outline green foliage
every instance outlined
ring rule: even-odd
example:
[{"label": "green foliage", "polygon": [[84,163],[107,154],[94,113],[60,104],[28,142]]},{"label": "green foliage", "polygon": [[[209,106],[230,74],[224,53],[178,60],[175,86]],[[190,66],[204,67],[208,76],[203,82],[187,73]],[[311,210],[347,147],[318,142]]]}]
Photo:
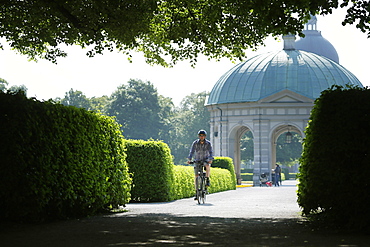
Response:
[{"label": "green foliage", "polygon": [[209,193],[214,193],[229,190],[235,190],[236,188],[236,183],[233,175],[228,170],[221,168],[213,167],[215,168],[211,168],[211,176],[210,174],[211,185],[208,189]]},{"label": "green foliage", "polygon": [[111,118],[81,109],[73,107],[68,107],[50,102],[41,102],[34,99],[27,99],[23,93],[12,94],[0,93],[0,173],[3,177],[0,181],[0,218],[6,218],[14,220],[35,220],[77,217],[91,215],[108,208],[115,208],[128,202],[130,198],[130,190],[131,180],[126,162],[122,136],[117,123]]},{"label": "green foliage", "polygon": [[[204,0],[200,1],[188,0],[181,1],[173,0],[156,1],[152,0],[113,0],[27,1],[8,0],[1,3],[0,28],[0,37],[4,37],[10,44],[11,48],[16,50],[32,59],[43,58],[56,62],[57,57],[62,57],[67,55],[61,48],[61,44],[72,45],[76,44],[84,48],[89,47],[87,55],[92,56],[108,51],[119,50],[130,57],[130,51],[138,51],[143,53],[147,62],[170,66],[181,60],[189,59],[192,65],[196,63],[199,54],[216,59],[223,57],[242,59],[246,58],[245,51],[250,48],[254,49],[263,43],[266,37],[290,33],[301,33],[304,22],[308,20],[311,14],[328,14],[338,7],[338,1],[319,0],[315,1],[304,0],[300,1],[277,1],[259,0],[257,5],[255,1],[221,0]],[[354,24],[363,32],[369,34],[369,1],[344,1],[340,7],[347,8],[347,14],[342,24]]]},{"label": "green foliage", "polygon": [[159,133],[163,126],[162,125],[160,116],[161,110],[158,94],[152,83],[139,80],[132,80],[128,81],[128,85],[122,85],[112,94],[110,103],[107,110],[109,115],[116,116],[118,122],[122,125],[122,129],[126,138],[131,139],[141,139],[145,140],[150,138],[157,139],[159,138]]},{"label": "green foliage", "polygon": [[172,201],[175,197],[173,164],[170,150],[165,143],[158,141],[128,140],[125,140],[125,144],[127,149],[127,160],[130,172],[133,176],[133,187],[131,193],[131,202],[157,202]]},{"label": "green foliage", "polygon": [[95,0],[81,1],[77,0],[67,1],[12,1],[4,1],[1,6],[0,24],[0,36],[6,38],[10,43],[11,47],[33,59],[40,57],[56,62],[56,58],[66,56],[66,54],[59,46],[62,44],[70,45],[75,44],[79,45],[83,48],[89,47],[88,56],[93,56],[101,53],[105,50],[113,51],[116,47],[119,50],[132,50],[137,46],[136,41],[143,35],[149,32],[150,22],[156,8],[156,1],[138,0]]},{"label": "green foliage", "polygon": [[[162,202],[194,196],[195,191],[194,184],[194,170],[193,166],[174,166],[172,160],[168,146],[164,143],[159,141],[127,140],[125,142],[127,150],[127,160],[130,172],[133,176],[133,185],[131,193],[131,202]],[[227,190],[236,189],[235,177],[228,170],[217,168],[211,168],[211,181],[212,185],[209,189],[209,193],[213,193]]]},{"label": "green foliage", "polygon": [[315,103],[306,132],[306,137],[301,162],[299,178],[298,203],[306,215],[316,215],[321,221],[339,226],[357,229],[363,227],[369,227],[370,213],[366,202],[370,201],[368,170],[370,162],[370,140],[369,136],[370,122],[370,90],[359,88],[344,88],[336,86],[331,89],[324,91]]},{"label": "green foliage", "polygon": [[[214,159],[212,163],[212,167],[216,167],[225,169],[229,171],[233,179],[234,183],[234,185],[236,185],[237,181],[236,180],[236,176],[233,161],[230,157],[214,157]],[[234,187],[234,188],[235,189],[237,187]]]},{"label": "green foliage", "polygon": [[175,107],[171,99],[158,94],[157,89],[149,82],[144,82],[140,80],[130,80],[127,85],[122,85],[113,93],[111,97],[104,96],[95,98],[88,98],[80,91],[72,89],[66,93],[63,99],[57,98],[53,101],[59,102],[65,105],[70,105],[96,111],[116,117],[117,121],[122,125],[122,129],[126,138],[146,140],[150,138],[162,140],[169,145],[174,157],[175,163],[180,164],[184,162],[189,152],[191,143],[197,138],[197,133],[199,129],[204,129],[209,130],[209,124],[210,114],[204,105],[208,94],[204,92],[196,94],[192,94],[184,98],[179,107]]},{"label": "green foliage", "polygon": [[107,104],[108,104],[108,97],[106,96],[89,98],[84,94],[81,91],[70,89],[70,91],[65,93],[65,97],[62,99],[59,98],[55,99],[55,101],[67,106],[74,106],[79,108],[83,108],[87,110],[90,110],[98,112],[105,113]]},{"label": "green foliage", "polygon": [[161,95],[159,95],[158,100],[159,100],[160,110],[159,117],[160,115],[160,121],[161,129],[159,129],[159,138],[169,145],[170,145],[171,142],[173,138],[170,134],[174,132],[175,127],[172,122],[175,117],[175,108],[174,103],[173,103],[171,98],[165,97]]},{"label": "green foliage", "polygon": [[[175,175],[175,199],[187,198],[195,195],[194,178],[194,166],[183,166],[179,165],[174,167]],[[214,193],[229,190],[235,190],[236,188],[235,181],[233,177],[229,171],[221,168],[215,168],[211,167],[211,176],[210,178],[211,182],[211,186],[207,189],[209,193]]]},{"label": "green foliage", "polygon": [[73,106],[81,108],[86,108],[84,109],[90,110],[91,106],[90,101],[81,91],[70,89],[70,91],[65,93],[65,96],[61,101],[62,104],[68,106]]},{"label": "green foliage", "polygon": [[22,94],[26,95],[27,93],[28,88],[24,85],[19,85],[21,86],[14,85],[9,88],[7,88],[8,84],[9,84],[5,79],[1,78],[0,79],[0,91],[7,92],[17,93],[22,92]]},{"label": "green foliage", "polygon": [[[283,178],[290,179],[290,175],[289,170],[288,168],[282,168],[281,175],[285,177]],[[295,176],[291,177],[294,178],[295,178]]]},{"label": "green foliage", "polygon": [[192,166],[188,166],[176,165],[175,167],[174,165],[175,183],[175,199],[179,199],[191,197],[195,195],[194,176],[194,167]]},{"label": "green foliage", "polygon": [[4,79],[0,78],[0,91],[4,91],[4,93],[8,84],[8,82]]},{"label": "green foliage", "polygon": [[280,135],[277,141],[276,150],[276,157],[277,163],[279,163],[286,166],[291,166],[297,163],[302,153],[302,138],[298,133],[292,132],[292,139],[291,143],[285,143],[285,134]]},{"label": "green foliage", "polygon": [[254,144],[253,135],[251,131],[247,131],[242,137],[240,141],[241,160],[246,161],[253,161],[254,159]]},{"label": "green foliage", "polygon": [[253,173],[241,173],[242,182],[243,181],[253,181]]},{"label": "green foliage", "polygon": [[210,114],[205,105],[206,98],[209,93],[203,92],[197,94],[193,93],[189,96],[185,97],[180,104],[180,107],[175,110],[174,116],[171,121],[172,125],[170,132],[172,138],[169,141],[169,145],[174,156],[176,164],[182,164],[185,160],[189,153],[191,145],[196,138],[198,138],[197,134],[200,129],[205,129],[209,134],[209,124]]}]

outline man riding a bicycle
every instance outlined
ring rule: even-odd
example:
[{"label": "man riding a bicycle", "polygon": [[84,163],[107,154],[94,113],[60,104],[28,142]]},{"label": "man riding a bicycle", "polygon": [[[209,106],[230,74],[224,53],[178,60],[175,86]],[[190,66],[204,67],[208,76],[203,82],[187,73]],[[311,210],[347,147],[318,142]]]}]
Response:
[{"label": "man riding a bicycle", "polygon": [[210,186],[210,179],[209,181],[210,173],[210,167],[213,160],[213,150],[212,145],[210,141],[206,139],[207,132],[204,130],[200,130],[199,129],[198,134],[199,139],[195,140],[192,144],[189,154],[188,159],[188,163],[189,165],[191,161],[194,156],[194,163],[195,179],[197,178],[198,174],[198,166],[203,162],[206,169],[206,186]]}]

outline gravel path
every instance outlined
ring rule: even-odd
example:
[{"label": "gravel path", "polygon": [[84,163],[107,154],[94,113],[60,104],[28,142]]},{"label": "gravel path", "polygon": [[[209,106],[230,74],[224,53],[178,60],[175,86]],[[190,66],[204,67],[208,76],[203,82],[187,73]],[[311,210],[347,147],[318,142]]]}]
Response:
[{"label": "gravel path", "polygon": [[128,212],[94,217],[77,220],[71,220],[38,225],[0,224],[0,246],[79,246],[191,246],[195,245],[206,246],[312,246],[370,246],[370,237],[358,234],[347,235],[324,232],[315,232],[308,228],[299,214],[299,208],[296,202],[296,181],[285,181],[281,187],[248,187],[235,190],[208,195],[206,204],[199,205],[191,198],[165,203],[127,204]]},{"label": "gravel path", "polygon": [[252,187],[238,188],[237,190],[218,193],[208,195],[206,199],[206,203],[198,205],[192,198],[179,200],[167,203],[152,203],[148,204],[136,203],[127,205],[128,215],[139,215],[144,213],[161,214],[172,214],[170,215],[193,217],[202,216],[228,218],[299,218],[299,214],[300,210],[296,201],[296,191],[297,189],[295,180],[285,181],[283,186],[277,187]]}]

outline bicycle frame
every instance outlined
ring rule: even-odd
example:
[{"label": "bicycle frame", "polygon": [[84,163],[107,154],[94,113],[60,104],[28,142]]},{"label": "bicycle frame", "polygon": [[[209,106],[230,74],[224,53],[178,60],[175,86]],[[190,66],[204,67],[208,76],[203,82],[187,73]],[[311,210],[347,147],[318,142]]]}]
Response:
[{"label": "bicycle frame", "polygon": [[197,162],[191,162],[193,165],[194,163],[198,164],[197,167],[198,168],[197,173],[198,177],[197,175],[195,182],[196,190],[196,197],[199,205],[202,202],[204,204],[206,200],[207,189],[206,184],[206,175],[204,161],[199,161]]}]

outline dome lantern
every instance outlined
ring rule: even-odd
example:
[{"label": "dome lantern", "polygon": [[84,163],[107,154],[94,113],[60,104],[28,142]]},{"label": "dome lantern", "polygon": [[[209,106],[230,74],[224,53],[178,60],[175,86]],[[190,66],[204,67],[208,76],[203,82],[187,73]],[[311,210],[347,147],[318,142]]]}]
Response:
[{"label": "dome lantern", "polygon": [[295,50],[295,35],[294,35],[288,34],[290,35],[285,35],[283,36],[284,46],[284,50]]},{"label": "dome lantern", "polygon": [[316,16],[311,15],[311,19],[305,24],[305,29],[303,30],[304,38],[301,38],[295,42],[295,46],[297,50],[300,50],[314,53],[323,56],[332,60],[339,64],[339,57],[337,52],[333,45],[327,40],[322,36],[321,32],[317,30],[317,20]]}]

